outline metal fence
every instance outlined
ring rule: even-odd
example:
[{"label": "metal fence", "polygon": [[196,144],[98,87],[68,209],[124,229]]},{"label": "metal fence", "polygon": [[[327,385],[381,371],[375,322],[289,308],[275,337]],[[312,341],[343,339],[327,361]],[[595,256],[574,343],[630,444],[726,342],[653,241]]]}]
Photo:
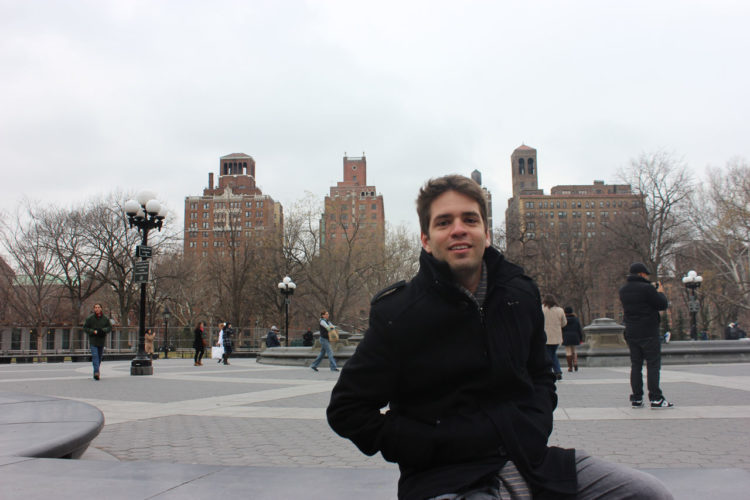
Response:
[{"label": "metal fence", "polygon": [[[36,329],[32,327],[20,326],[16,327],[0,327],[0,355],[35,355],[40,352],[44,355],[64,355],[85,354],[89,353],[89,338],[80,327],[44,327],[41,339],[37,335]],[[168,352],[192,352],[194,338],[193,327],[171,327],[167,330],[163,327],[150,327],[156,333],[154,348],[156,352],[163,352],[166,345]],[[114,327],[112,332],[108,335],[105,342],[105,353],[136,353],[138,345],[138,327]],[[255,327],[235,328],[235,349],[240,352],[245,351],[256,351],[265,345],[267,329]],[[219,329],[215,328],[205,328],[209,346],[215,345],[218,340]],[[289,346],[302,345],[302,330],[291,330]]]}]

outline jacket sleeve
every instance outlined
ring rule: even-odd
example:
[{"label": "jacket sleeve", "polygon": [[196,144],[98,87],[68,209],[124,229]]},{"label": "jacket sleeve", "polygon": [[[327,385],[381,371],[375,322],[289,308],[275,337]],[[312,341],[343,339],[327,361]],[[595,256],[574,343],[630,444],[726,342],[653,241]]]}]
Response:
[{"label": "jacket sleeve", "polygon": [[564,312],[562,309],[560,309],[561,327],[565,327],[566,326],[568,322]]},{"label": "jacket sleeve", "polygon": [[105,334],[106,335],[110,333],[112,329],[111,325],[111,321],[107,318],[103,316],[102,315],[104,325],[101,329],[101,332]]},{"label": "jacket sleeve", "polygon": [[649,300],[652,306],[656,308],[657,310],[662,311],[667,309],[669,304],[668,300],[665,294],[660,292],[656,291],[656,289],[650,286],[650,293]]},{"label": "jacket sleeve", "polygon": [[84,322],[83,327],[83,331],[88,335],[92,335],[94,330],[91,325],[91,316],[88,316]]},{"label": "jacket sleeve", "polygon": [[387,322],[380,319],[371,311],[369,328],[352,357],[346,364],[333,390],[327,412],[330,427],[341,436],[350,439],[364,454],[373,455],[380,451],[386,460],[406,465],[420,465],[429,460],[435,443],[434,426],[398,415],[393,410],[382,414],[381,409],[388,405],[394,395],[398,370],[395,350],[387,328]]}]

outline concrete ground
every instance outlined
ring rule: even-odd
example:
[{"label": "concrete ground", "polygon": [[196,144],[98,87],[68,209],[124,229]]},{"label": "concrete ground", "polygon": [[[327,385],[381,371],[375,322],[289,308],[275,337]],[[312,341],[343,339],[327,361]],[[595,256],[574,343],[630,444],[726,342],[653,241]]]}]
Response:
[{"label": "concrete ground", "polygon": [[[93,381],[89,363],[0,365],[0,390],[61,397],[89,403],[105,413],[105,427],[82,458],[89,461],[83,470],[74,460],[54,467],[51,460],[0,464],[0,484],[13,474],[13,491],[3,491],[2,498],[37,497],[56,492],[53,481],[35,482],[33,477],[50,477],[49,468],[57,469],[59,478],[76,478],[76,474],[106,478],[113,461],[131,462],[132,476],[124,475],[144,490],[127,487],[125,498],[202,497],[201,492],[220,491],[231,494],[232,483],[242,484],[244,494],[255,484],[253,498],[289,498],[303,495],[299,489],[311,484],[335,484],[341,495],[319,492],[313,496],[347,499],[353,490],[362,489],[357,498],[394,498],[397,469],[379,456],[365,457],[351,443],[335,435],[325,422],[325,408],[338,373],[322,369],[316,373],[308,368],[262,365],[251,359],[236,359],[227,367],[207,359],[204,366],[195,367],[190,359],[155,360],[153,376],[131,377],[129,362],[108,362],[102,366],[102,381]],[[559,403],[550,444],[584,449],[599,457],[653,472],[671,488],[676,498],[702,498],[702,492],[722,492],[721,498],[748,498],[750,480],[750,364],[669,366],[662,370],[662,390],[677,406],[670,410],[630,409],[627,367],[583,368],[578,373],[566,373],[558,386]],[[155,474],[142,484],[137,479],[156,467],[169,481]]]}]

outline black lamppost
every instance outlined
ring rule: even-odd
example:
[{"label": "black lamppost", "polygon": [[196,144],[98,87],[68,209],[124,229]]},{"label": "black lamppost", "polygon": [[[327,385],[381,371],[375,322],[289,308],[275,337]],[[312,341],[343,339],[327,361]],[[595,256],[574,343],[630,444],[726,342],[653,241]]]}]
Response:
[{"label": "black lamppost", "polygon": [[691,270],[682,279],[683,284],[685,285],[688,296],[688,308],[690,315],[691,326],[690,337],[694,340],[698,340],[697,325],[697,313],[700,308],[696,294],[696,290],[700,287],[704,277],[698,275],[697,271]]},{"label": "black lamppost", "polygon": [[168,358],[169,347],[168,338],[168,323],[171,316],[171,312],[166,304],[162,313],[165,327],[164,336],[164,354],[165,359]]},{"label": "black lamppost", "polygon": [[141,191],[134,200],[128,200],[124,205],[124,210],[128,218],[128,222],[131,228],[135,226],[142,235],[142,242],[136,249],[134,269],[134,281],[141,284],[139,320],[138,347],[137,356],[131,361],[131,375],[153,375],[152,359],[146,355],[144,346],[145,322],[146,286],[149,280],[149,267],[151,255],[151,247],[148,247],[148,232],[153,229],[161,230],[165,214],[153,191]]},{"label": "black lamppost", "polygon": [[286,332],[285,345],[287,348],[289,345],[289,332],[288,328],[289,324],[289,314],[290,296],[293,295],[296,285],[289,276],[286,276],[278,285],[279,290],[284,297],[286,317],[285,324],[286,324],[285,331]]}]

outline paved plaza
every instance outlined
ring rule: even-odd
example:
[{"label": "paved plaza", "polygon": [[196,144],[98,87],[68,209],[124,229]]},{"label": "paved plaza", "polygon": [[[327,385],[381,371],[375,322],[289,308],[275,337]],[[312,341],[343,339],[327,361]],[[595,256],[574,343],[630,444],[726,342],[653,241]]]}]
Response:
[{"label": "paved plaza", "polygon": [[[330,430],[325,419],[325,409],[338,373],[322,369],[317,373],[307,368],[257,364],[253,358],[231,360],[230,367],[206,359],[204,366],[195,367],[190,359],[155,360],[153,376],[132,377],[128,361],[104,362],[101,381],[92,380],[90,363],[24,364],[0,366],[0,390],[60,397],[89,403],[104,412],[105,426],[82,459],[97,461],[143,461],[201,466],[246,466],[266,468],[269,481],[275,468],[295,468],[302,478],[306,470],[337,469],[343,478],[347,469],[378,470],[387,477],[396,477],[397,467],[384,461],[379,455],[367,457]],[[551,444],[581,448],[601,458],[647,470],[666,469],[742,469],[747,483],[750,466],[750,364],[668,366],[662,370],[662,390],[678,406],[670,410],[630,409],[629,403],[628,367],[583,368],[578,373],[566,373],[558,386],[559,401]]]}]

